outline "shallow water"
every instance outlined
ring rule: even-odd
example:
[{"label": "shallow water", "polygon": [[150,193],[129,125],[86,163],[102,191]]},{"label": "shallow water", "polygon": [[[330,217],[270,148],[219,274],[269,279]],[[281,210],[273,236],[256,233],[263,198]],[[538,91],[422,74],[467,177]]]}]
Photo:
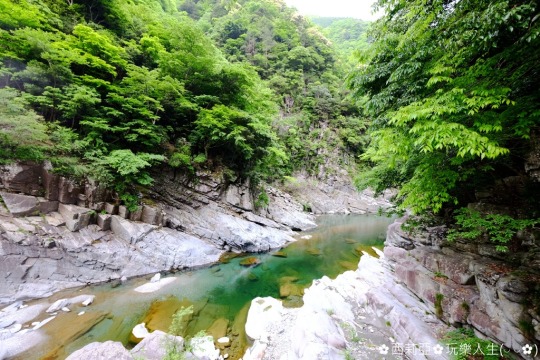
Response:
[{"label": "shallow water", "polygon": [[[217,336],[222,336],[225,329],[233,341],[231,348],[227,349],[231,359],[240,358],[247,343],[243,329],[248,307],[251,300],[258,296],[269,296],[280,298],[280,287],[286,306],[300,306],[302,289],[310,286],[312,281],[325,275],[333,278],[347,270],[356,269],[362,251],[373,253],[371,246],[382,247],[387,226],[391,223],[392,219],[371,215],[330,215],[317,218],[318,228],[311,231],[298,234],[299,240],[282,249],[276,256],[269,254],[248,255],[229,259],[224,263],[207,268],[166,276],[176,278],[173,282],[156,292],[148,294],[141,294],[134,291],[136,287],[148,281],[149,277],[142,279],[135,279],[115,288],[108,284],[93,286],[62,292],[45,301],[83,294],[94,294],[96,298],[93,304],[86,308],[75,305],[71,307],[72,312],[60,314],[43,328],[49,337],[49,341],[40,347],[24,354],[20,359],[63,359],[70,353],[91,342],[112,340],[120,341],[129,348],[131,331],[136,324],[144,322],[150,330],[158,329],[167,331],[171,322],[171,317],[180,307],[194,306],[194,314],[185,325],[184,336],[191,336],[202,330],[213,328],[212,332]],[[257,267],[241,267],[240,262],[251,256],[255,257],[261,262]],[[77,316],[78,311],[85,311],[85,315]],[[299,239],[308,234],[311,239]]]}]

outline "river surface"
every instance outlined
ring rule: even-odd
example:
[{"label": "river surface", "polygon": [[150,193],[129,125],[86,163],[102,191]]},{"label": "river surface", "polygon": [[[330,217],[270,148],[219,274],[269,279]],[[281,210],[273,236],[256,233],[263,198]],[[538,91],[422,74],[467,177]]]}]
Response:
[{"label": "river surface", "polygon": [[[73,305],[69,313],[61,313],[52,321],[42,328],[48,337],[46,343],[22,355],[19,359],[63,359],[72,352],[91,342],[112,340],[121,342],[131,348],[130,333],[134,326],[142,322],[151,330],[159,329],[165,331],[169,329],[172,315],[179,309],[193,305],[194,315],[186,319],[183,336],[192,336],[202,330],[219,337],[226,334],[232,341],[232,346],[225,351],[232,359],[239,358],[247,345],[244,330],[244,325],[251,300],[259,296],[270,296],[283,299],[285,306],[301,306],[302,289],[310,286],[312,281],[325,275],[334,278],[345,271],[356,269],[363,250],[374,255],[372,246],[382,247],[387,227],[393,219],[372,215],[328,215],[317,218],[318,227],[314,230],[297,234],[298,240],[277,253],[225,257],[221,263],[207,268],[167,275],[176,279],[154,293],[144,294],[134,292],[135,288],[147,282],[150,277],[130,280],[119,286],[107,284],[86,287],[59,293],[50,298],[37,301],[35,303],[52,302],[57,299],[84,294],[92,294],[96,296],[94,303],[86,308]],[[254,267],[244,267],[240,263],[253,255],[261,263]],[[81,311],[85,311],[84,315],[77,315]]]}]

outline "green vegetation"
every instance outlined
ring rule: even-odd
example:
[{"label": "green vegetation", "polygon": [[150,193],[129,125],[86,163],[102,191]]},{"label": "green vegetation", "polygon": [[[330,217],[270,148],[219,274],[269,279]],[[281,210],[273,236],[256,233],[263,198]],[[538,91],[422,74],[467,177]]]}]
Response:
[{"label": "green vegetation", "polygon": [[356,61],[355,60],[353,55],[358,52],[367,50],[368,46],[369,46],[367,34],[370,22],[357,19],[347,18],[339,18],[311,17],[312,21],[316,24],[322,27],[322,33],[333,43],[334,47],[341,57],[347,64],[347,69],[350,70]]},{"label": "green vegetation", "polygon": [[508,252],[508,245],[518,232],[531,227],[539,223],[539,219],[533,220],[529,219],[519,220],[507,215],[493,214],[482,215],[480,212],[464,208],[457,211],[455,217],[458,228],[452,229],[448,232],[448,240],[453,241],[460,238],[471,240],[482,238],[486,238],[496,244],[497,251],[504,252]]},{"label": "green vegetation", "polygon": [[72,1],[51,0],[29,1],[0,0],[0,157],[1,164],[17,160],[51,160],[57,172],[70,176],[89,176],[113,187],[124,202],[132,208],[137,205],[139,188],[151,185],[153,168],[166,165],[178,172],[193,177],[200,168],[232,173],[231,179],[252,178],[255,188],[260,181],[278,180],[300,168],[319,175],[329,156],[340,160],[339,166],[355,167],[354,155],[361,152],[368,139],[364,136],[367,124],[354,102],[349,98],[341,80],[345,75],[327,38],[308,20],[297,15],[280,1],[262,0],[244,0],[225,2],[216,0]]},{"label": "green vegetation", "polygon": [[440,293],[437,293],[435,297],[434,308],[435,306],[435,315],[440,319],[442,319],[443,315],[443,310],[442,303],[444,299],[444,295]]},{"label": "green vegetation", "polygon": [[394,1],[380,0],[377,5],[385,11],[385,16],[375,23],[369,35],[374,43],[357,58],[359,64],[349,79],[349,83],[359,101],[365,104],[366,115],[371,118],[371,142],[363,158],[368,170],[363,179],[363,185],[369,185],[378,191],[391,187],[400,187],[398,199],[402,208],[410,208],[416,213],[440,213],[444,209],[461,206],[471,200],[475,190],[505,176],[521,175],[526,152],[531,150],[530,135],[540,122],[540,89],[533,84],[538,75],[540,23],[538,19],[538,3],[531,1],[463,1],[450,3],[446,1]]}]

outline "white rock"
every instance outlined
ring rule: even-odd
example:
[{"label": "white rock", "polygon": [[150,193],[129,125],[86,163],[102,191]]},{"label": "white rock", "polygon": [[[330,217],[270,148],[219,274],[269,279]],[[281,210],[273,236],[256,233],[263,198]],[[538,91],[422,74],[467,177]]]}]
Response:
[{"label": "white rock", "polygon": [[61,299],[56,301],[45,311],[48,313],[53,313],[70,304],[68,299]]},{"label": "white rock", "polygon": [[158,273],[156,274],[151,278],[150,282],[153,283],[157,282],[161,279],[161,275],[162,274]]},{"label": "white rock", "polygon": [[71,310],[67,307],[62,307],[62,309],[61,310],[65,312],[70,312]]},{"label": "white rock", "polygon": [[217,343],[224,345],[226,345],[230,343],[230,339],[227,337],[222,337],[217,340]]},{"label": "white rock", "polygon": [[120,280],[121,282],[125,282],[129,279],[125,276],[122,276]]},{"label": "white rock", "polygon": [[22,329],[22,325],[18,323],[15,324],[9,329],[12,334],[14,334],[18,332]]},{"label": "white rock", "polygon": [[281,313],[283,309],[282,302],[271,297],[266,297],[264,298],[258,297],[252,300],[245,327],[246,333],[251,340],[258,340],[266,336],[267,326],[280,321],[282,317]]},{"label": "white rock", "polygon": [[56,316],[52,316],[42,321],[38,324],[33,327],[33,330],[36,330],[42,327],[49,322],[53,320]]},{"label": "white rock", "polygon": [[312,238],[312,235],[305,235],[300,237],[302,238],[300,239],[304,239],[308,240]]},{"label": "white rock", "polygon": [[83,306],[88,306],[93,303],[95,296],[91,296],[84,301],[82,303]]},{"label": "white rock", "polygon": [[132,333],[135,337],[139,339],[143,339],[147,336],[149,335],[149,331],[147,329],[145,325],[145,323],[142,323],[137,325],[133,328]]},{"label": "white rock", "polygon": [[224,354],[223,357],[225,359],[227,359],[229,356],[229,354]]},{"label": "white rock", "polygon": [[85,314],[85,311],[82,311],[78,313],[78,316],[81,316]]},{"label": "white rock", "polygon": [[214,347],[214,341],[212,336],[206,336],[202,337],[196,337],[191,339],[190,343],[192,350],[193,355],[197,358],[200,359],[217,360],[219,357],[219,350]]},{"label": "white rock", "polygon": [[176,280],[178,278],[170,277],[169,278],[165,278],[153,283],[148,283],[140,286],[133,290],[140,293],[149,293],[154,292],[160,289],[166,285]]}]

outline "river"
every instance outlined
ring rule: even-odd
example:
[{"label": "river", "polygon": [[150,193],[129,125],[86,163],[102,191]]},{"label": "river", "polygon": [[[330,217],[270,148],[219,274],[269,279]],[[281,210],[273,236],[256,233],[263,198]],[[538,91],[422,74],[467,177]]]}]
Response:
[{"label": "river", "polygon": [[[230,360],[241,356],[247,344],[243,327],[251,299],[260,296],[270,296],[283,299],[285,306],[301,306],[301,292],[304,287],[309,287],[312,281],[325,275],[334,278],[345,271],[356,269],[362,251],[374,254],[371,246],[382,247],[387,227],[393,219],[372,215],[326,215],[317,218],[318,227],[314,230],[297,234],[298,240],[276,253],[224,257],[222,262],[211,267],[166,275],[176,279],[156,292],[145,294],[134,292],[135,288],[148,281],[149,277],[129,280],[121,285],[105,284],[61,292],[48,299],[39,300],[33,303],[51,302],[57,299],[84,294],[92,294],[96,296],[94,303],[88,307],[73,306],[70,313],[61,313],[43,328],[47,336],[46,342],[19,357],[26,360],[41,359],[63,359],[70,353],[91,342],[112,340],[119,341],[128,347],[133,346],[130,340],[130,332],[136,324],[144,322],[150,330],[158,329],[167,331],[173,314],[182,307],[193,305],[194,313],[185,326],[184,336],[191,336],[202,330],[221,336],[225,332],[233,341],[229,350]],[[255,257],[259,262],[258,266],[248,268],[239,264],[248,257]],[[81,311],[85,311],[84,315],[77,315]]]}]

